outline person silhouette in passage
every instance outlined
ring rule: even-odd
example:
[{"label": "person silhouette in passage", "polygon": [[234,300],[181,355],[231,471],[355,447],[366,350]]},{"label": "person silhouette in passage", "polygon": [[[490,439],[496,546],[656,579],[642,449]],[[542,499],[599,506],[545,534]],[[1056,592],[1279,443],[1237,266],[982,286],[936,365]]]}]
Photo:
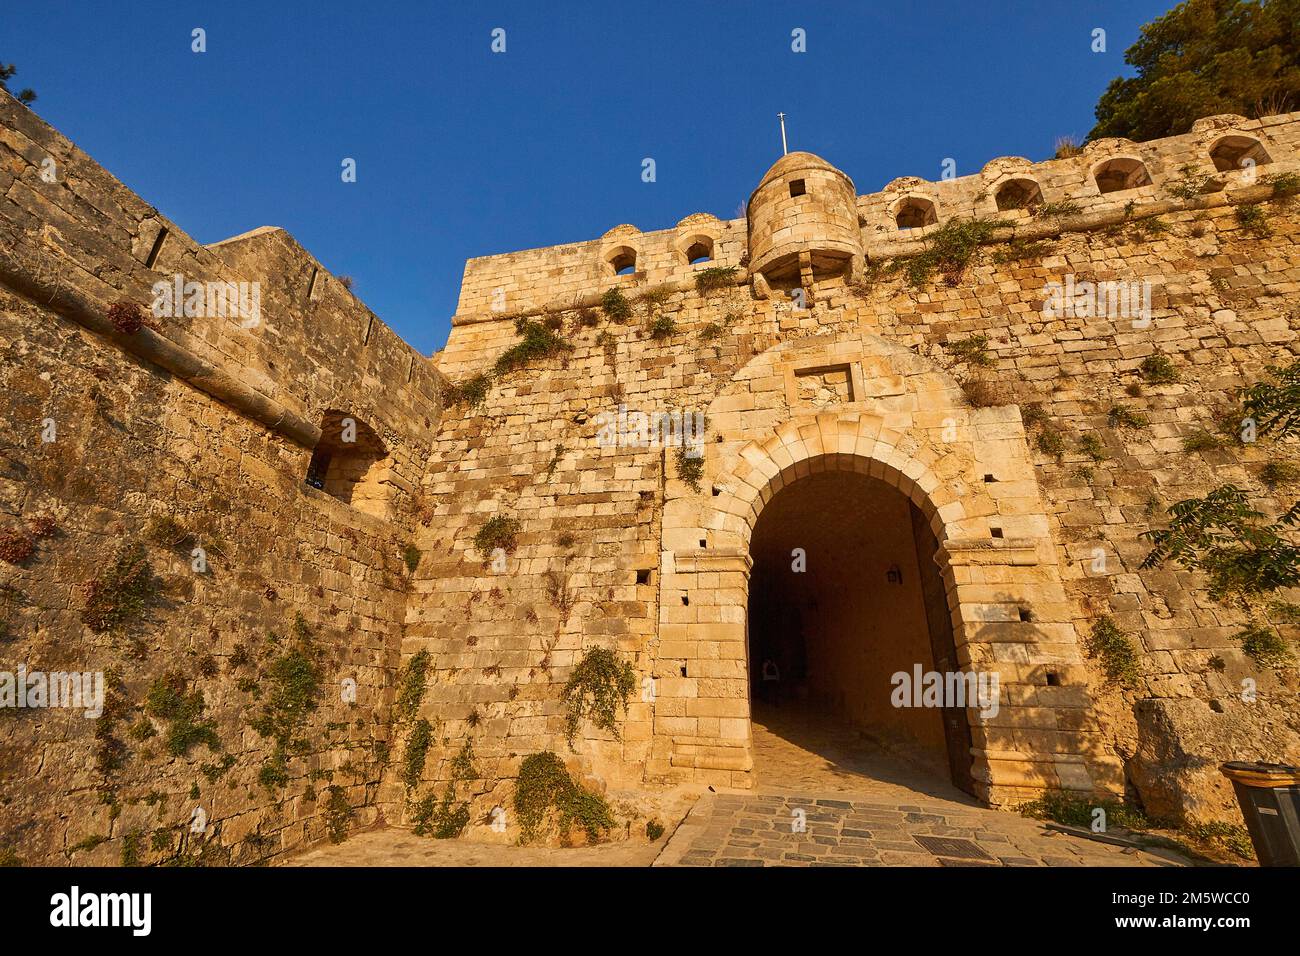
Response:
[{"label": "person silhouette in passage", "polygon": [[781,684],[780,671],[775,661],[769,657],[764,660],[762,665],[761,676],[763,684],[763,697],[774,706],[779,705]]}]

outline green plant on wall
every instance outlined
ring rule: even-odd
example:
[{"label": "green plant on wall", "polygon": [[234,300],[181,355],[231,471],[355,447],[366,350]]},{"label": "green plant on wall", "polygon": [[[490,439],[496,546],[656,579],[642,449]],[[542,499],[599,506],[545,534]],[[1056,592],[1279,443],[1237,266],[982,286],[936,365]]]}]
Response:
[{"label": "green plant on wall", "polygon": [[733,267],[709,267],[697,272],[695,278],[696,290],[702,295],[708,295],[715,291],[725,289],[735,284],[737,268]]},{"label": "green plant on wall", "polygon": [[450,764],[450,779],[440,800],[432,793],[413,804],[414,830],[416,835],[431,835],[438,839],[450,839],[460,836],[470,820],[469,802],[456,800],[456,784],[478,778],[472,742],[467,739]]},{"label": "green plant on wall", "polygon": [[1243,399],[1243,410],[1249,421],[1254,423],[1260,436],[1269,435],[1280,440],[1300,435],[1300,359],[1286,366],[1267,366],[1266,371],[1273,381],[1262,381],[1248,388]]},{"label": "green plant on wall", "polygon": [[1095,622],[1085,645],[1089,656],[1099,660],[1107,677],[1125,686],[1136,684],[1139,678],[1138,662],[1139,658],[1138,648],[1131,638],[1119,628],[1109,616],[1104,616]]},{"label": "green plant on wall", "polygon": [[407,788],[412,789],[419,785],[422,778],[428,751],[432,741],[432,726],[426,718],[420,718],[414,724],[407,741],[403,762],[402,778]]},{"label": "green plant on wall", "polygon": [[81,585],[83,601],[81,620],[95,632],[126,629],[141,621],[157,591],[157,583],[143,546],[137,542],[127,542],[120,547],[111,563],[96,576]]},{"label": "green plant on wall", "polygon": [[632,316],[632,308],[625,295],[617,288],[611,288],[602,295],[601,308],[610,320],[616,322],[623,322]]},{"label": "green plant on wall", "polygon": [[996,229],[1011,225],[1005,220],[971,219],[953,219],[926,237],[924,250],[909,259],[904,268],[908,282],[915,287],[924,286],[937,271],[950,284],[955,285],[975,256],[979,246],[991,240]]},{"label": "green plant on wall", "polygon": [[1168,357],[1162,354],[1154,354],[1145,358],[1140,364],[1139,369],[1144,381],[1149,384],[1168,384],[1176,382],[1178,378],[1177,371],[1172,362]]},{"label": "green plant on wall", "polygon": [[962,362],[972,366],[988,367],[993,365],[994,361],[987,348],[989,341],[988,336],[981,334],[977,334],[966,338],[952,341],[945,344],[943,349],[953,356],[958,362]]},{"label": "green plant on wall", "polygon": [[544,323],[520,317],[516,322],[516,331],[522,340],[499,355],[492,370],[498,375],[503,375],[524,367],[535,360],[553,357],[572,351],[574,347],[555,331]]},{"label": "green plant on wall", "polygon": [[521,843],[531,842],[539,836],[549,814],[555,813],[560,831],[566,835],[575,824],[585,832],[589,842],[595,843],[616,825],[612,813],[603,797],[585,790],[573,781],[560,758],[554,752],[544,751],[525,758],[521,764],[515,787],[513,804],[521,829]]},{"label": "green plant on wall", "polygon": [[476,549],[485,560],[498,548],[509,554],[515,551],[517,544],[517,537],[521,529],[519,521],[511,516],[496,515],[487,520],[475,535],[473,542]]},{"label": "green plant on wall", "polygon": [[[311,629],[300,613],[294,619],[291,644],[272,660],[265,670],[262,703],[259,713],[249,724],[261,736],[274,741],[274,749],[259,775],[260,781],[269,789],[287,783],[287,755],[305,750],[305,743],[299,737],[310,715],[317,709],[322,692],[323,674],[317,660],[320,651],[315,647]],[[271,643],[279,643],[278,636],[271,634]]]},{"label": "green plant on wall", "polygon": [[1276,661],[1291,659],[1290,649],[1279,633],[1271,646],[1261,638],[1261,632],[1271,629],[1267,622],[1267,604],[1275,592],[1300,585],[1300,548],[1290,540],[1300,519],[1300,501],[1276,520],[1270,520],[1251,504],[1250,494],[1228,483],[1202,497],[1183,500],[1168,508],[1171,518],[1168,528],[1144,532],[1141,536],[1151,541],[1153,548],[1140,567],[1146,570],[1170,562],[1207,575],[1210,594],[1214,599],[1240,608],[1248,618],[1247,628],[1236,635],[1244,650],[1264,666],[1278,666]]},{"label": "green plant on wall", "polygon": [[147,693],[144,706],[145,712],[166,722],[168,726],[165,741],[167,752],[173,756],[187,756],[195,744],[204,743],[211,751],[220,752],[221,745],[213,722],[201,720],[206,707],[203,693],[197,689],[187,692],[187,682],[183,676],[173,672],[156,678]]},{"label": "green plant on wall", "polygon": [[418,547],[412,542],[408,542],[404,547],[402,553],[403,561],[409,573],[413,573],[417,570],[421,559],[421,553]]},{"label": "green plant on wall", "polygon": [[618,736],[617,718],[619,710],[626,712],[627,702],[636,686],[635,673],[630,663],[621,660],[614,651],[604,648],[596,648],[586,652],[571,673],[562,693],[566,708],[566,738],[572,747],[579,726],[584,718],[600,729],[609,731]]},{"label": "green plant on wall", "polygon": [[343,842],[346,838],[353,811],[348,802],[345,792],[341,786],[331,785],[328,789],[329,796],[326,802],[324,813],[326,827],[330,842],[335,844]]},{"label": "green plant on wall", "polygon": [[485,373],[479,373],[459,383],[447,382],[441,386],[441,394],[444,405],[450,407],[462,405],[472,409],[481,406],[486,399],[491,386],[491,377]]},{"label": "green plant on wall", "polygon": [[399,687],[395,705],[395,712],[398,720],[408,720],[415,716],[422,701],[426,690],[428,673],[432,660],[428,650],[422,649],[410,657],[399,679]]},{"label": "green plant on wall", "polygon": [[674,459],[678,476],[680,480],[697,493],[701,491],[701,479],[703,475],[704,467],[703,455],[699,453],[692,455],[692,448],[682,444],[674,453]]}]

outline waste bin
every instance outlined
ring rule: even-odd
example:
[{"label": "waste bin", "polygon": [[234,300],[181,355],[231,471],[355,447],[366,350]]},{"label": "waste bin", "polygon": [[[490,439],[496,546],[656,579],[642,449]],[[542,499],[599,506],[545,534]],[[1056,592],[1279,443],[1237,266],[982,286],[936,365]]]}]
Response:
[{"label": "waste bin", "polygon": [[1220,771],[1232,781],[1239,805],[1261,866],[1300,866],[1300,767],[1278,764],[1235,761],[1221,764]]}]

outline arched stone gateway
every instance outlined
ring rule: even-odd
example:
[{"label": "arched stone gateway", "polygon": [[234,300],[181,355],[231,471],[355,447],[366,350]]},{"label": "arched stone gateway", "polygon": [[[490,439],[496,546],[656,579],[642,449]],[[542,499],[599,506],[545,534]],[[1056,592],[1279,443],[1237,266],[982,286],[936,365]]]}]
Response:
[{"label": "arched stone gateway", "polygon": [[927,527],[951,621],[951,638],[959,670],[997,675],[1001,691],[994,716],[972,701],[965,711],[970,730],[968,789],[990,804],[1016,803],[1046,790],[1119,792],[1123,785],[1119,761],[1099,747],[1085,672],[1018,406],[970,409],[952,377],[914,352],[864,332],[853,336],[823,336],[784,343],[753,359],[711,404],[705,472],[699,494],[680,482],[669,481],[662,534],[659,643],[650,774],[750,787],[753,768],[747,606],[752,563],[749,545],[760,516],[777,495],[811,476],[839,472],[858,475],[907,497]]}]

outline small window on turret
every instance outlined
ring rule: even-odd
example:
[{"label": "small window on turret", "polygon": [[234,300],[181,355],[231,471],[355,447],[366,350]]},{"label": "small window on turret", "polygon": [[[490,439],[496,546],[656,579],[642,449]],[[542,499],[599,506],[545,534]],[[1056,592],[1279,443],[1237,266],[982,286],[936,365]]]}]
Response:
[{"label": "small window on turret", "polygon": [[797,180],[792,180],[789,185],[790,193],[791,198],[806,195],[806,189],[805,180],[799,179]]}]

